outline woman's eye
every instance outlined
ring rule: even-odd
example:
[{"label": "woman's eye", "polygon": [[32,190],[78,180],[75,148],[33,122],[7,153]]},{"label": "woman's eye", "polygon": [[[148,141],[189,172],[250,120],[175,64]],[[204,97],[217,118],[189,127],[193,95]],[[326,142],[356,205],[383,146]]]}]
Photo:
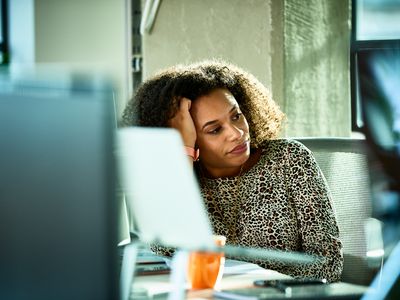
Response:
[{"label": "woman's eye", "polygon": [[242,114],[243,113],[238,113],[234,115],[232,119],[235,120],[239,120]]},{"label": "woman's eye", "polygon": [[221,128],[222,127],[218,127],[208,132],[210,134],[218,134]]}]

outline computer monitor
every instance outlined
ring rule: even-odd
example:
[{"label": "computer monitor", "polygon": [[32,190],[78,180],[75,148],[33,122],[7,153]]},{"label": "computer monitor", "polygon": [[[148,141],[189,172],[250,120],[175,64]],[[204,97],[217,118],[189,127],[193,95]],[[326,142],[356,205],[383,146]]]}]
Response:
[{"label": "computer monitor", "polygon": [[399,299],[400,293],[400,158],[400,47],[391,49],[383,47],[379,49],[368,49],[361,51],[357,54],[358,80],[359,95],[364,121],[364,132],[373,154],[370,158],[370,166],[372,182],[373,215],[384,223],[383,238],[384,239],[386,260],[381,271],[374,280],[372,286],[376,289],[376,293],[366,294],[363,299]]},{"label": "computer monitor", "polygon": [[382,163],[386,173],[392,180],[392,186],[397,189],[400,190],[400,156],[400,78],[399,74],[400,70],[400,44],[398,49],[368,49],[360,51],[357,56],[358,80],[359,95],[364,122],[364,129],[367,139],[378,158]]},{"label": "computer monitor", "polygon": [[0,80],[0,299],[118,299],[116,206],[115,199],[113,147],[113,135],[115,124],[112,90],[107,83],[92,77],[57,73],[43,76],[13,79],[5,73]]},{"label": "computer monitor", "polygon": [[[358,67],[358,82],[360,102],[363,114],[364,124],[364,131],[372,152],[371,160],[377,162],[371,165],[373,171],[371,175],[373,181],[381,180],[379,189],[374,189],[378,194],[373,197],[373,213],[375,217],[382,219],[382,221],[399,220],[400,216],[400,104],[400,48],[396,49],[369,49],[361,51],[357,55]],[[378,163],[381,167],[381,174],[378,175],[374,168]],[[400,239],[400,234],[396,237]],[[386,197],[391,194],[392,196]]]}]

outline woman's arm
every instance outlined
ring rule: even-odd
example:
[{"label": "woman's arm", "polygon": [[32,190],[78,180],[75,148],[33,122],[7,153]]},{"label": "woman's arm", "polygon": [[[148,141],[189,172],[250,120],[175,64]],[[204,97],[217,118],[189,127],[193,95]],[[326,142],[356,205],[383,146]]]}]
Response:
[{"label": "woman's arm", "polygon": [[287,190],[288,195],[293,202],[295,206],[297,217],[298,229],[301,236],[302,247],[304,252],[317,255],[323,257],[323,259],[307,267],[293,267],[291,273],[304,277],[326,278],[329,282],[340,280],[343,264],[342,244],[339,238],[339,229],[336,220],[333,204],[327,183],[310,150],[298,142],[293,141],[288,144],[287,153],[287,172],[286,176]]},{"label": "woman's arm", "polygon": [[[181,136],[184,146],[193,149],[193,152],[195,152],[195,146],[197,135],[195,126],[192,118],[190,112],[191,104],[191,100],[185,98],[181,98],[180,103],[179,109],[177,112],[168,122],[168,126],[177,130],[178,130]],[[188,154],[189,163],[192,165],[195,159],[194,154]]]},{"label": "woman's arm", "polygon": [[190,147],[194,148],[197,136],[196,133],[196,129],[192,118],[190,114],[191,100],[183,97],[180,101],[180,105],[179,109],[176,113],[168,122],[168,126],[176,129],[180,132],[184,145]]},{"label": "woman's arm", "polygon": [[158,244],[151,244],[150,247],[151,251],[159,255],[164,256],[172,257],[176,249],[177,248],[169,247],[162,246]]}]

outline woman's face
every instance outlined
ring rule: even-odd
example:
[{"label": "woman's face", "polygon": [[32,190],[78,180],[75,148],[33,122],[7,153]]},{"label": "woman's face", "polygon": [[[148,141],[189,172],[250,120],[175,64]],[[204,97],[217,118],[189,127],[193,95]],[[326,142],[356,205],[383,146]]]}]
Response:
[{"label": "woman's face", "polygon": [[227,89],[216,89],[209,94],[198,98],[193,101],[190,112],[196,128],[197,138],[197,145],[200,150],[200,159],[202,164],[213,177],[223,177],[237,175],[238,169],[246,162],[250,155],[250,140],[248,124],[244,116],[241,112],[237,102],[233,95]]}]

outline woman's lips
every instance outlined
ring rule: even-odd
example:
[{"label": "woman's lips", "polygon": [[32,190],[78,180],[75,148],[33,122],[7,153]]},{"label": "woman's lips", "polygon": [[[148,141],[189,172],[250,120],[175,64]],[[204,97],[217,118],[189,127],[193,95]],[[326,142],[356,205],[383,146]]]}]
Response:
[{"label": "woman's lips", "polygon": [[248,142],[246,142],[242,144],[237,146],[232,150],[228,153],[233,154],[241,154],[247,151],[248,149]]}]

